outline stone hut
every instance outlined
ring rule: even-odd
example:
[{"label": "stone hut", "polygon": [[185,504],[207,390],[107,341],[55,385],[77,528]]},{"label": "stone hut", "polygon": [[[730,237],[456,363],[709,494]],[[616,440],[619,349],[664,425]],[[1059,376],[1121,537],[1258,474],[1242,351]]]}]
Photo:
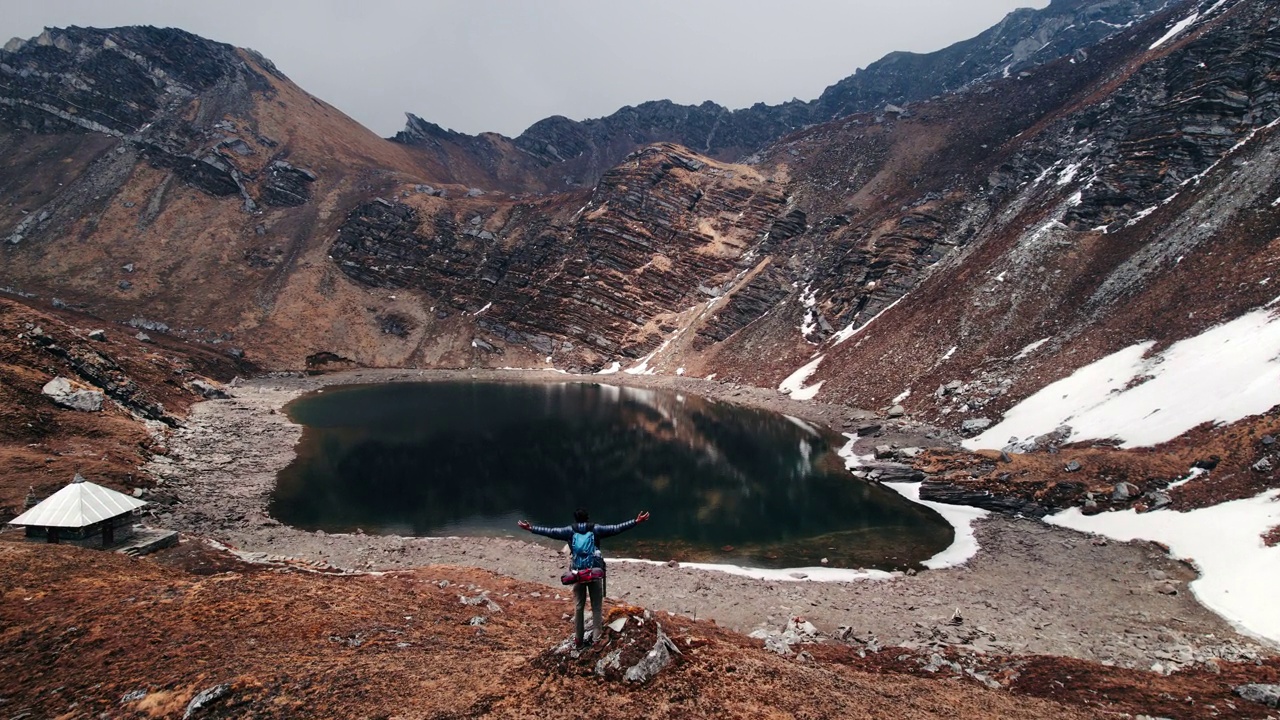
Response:
[{"label": "stone hut", "polygon": [[8,524],[25,527],[27,538],[42,539],[49,543],[67,542],[78,545],[108,548],[132,536],[135,511],[148,503],[119,492],[87,481],[77,474],[71,483],[12,520]]}]

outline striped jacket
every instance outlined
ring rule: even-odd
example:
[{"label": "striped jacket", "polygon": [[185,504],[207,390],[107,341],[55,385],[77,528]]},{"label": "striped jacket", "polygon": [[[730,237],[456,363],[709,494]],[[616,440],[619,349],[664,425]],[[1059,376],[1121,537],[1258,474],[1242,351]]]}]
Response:
[{"label": "striped jacket", "polygon": [[[597,550],[601,549],[600,539],[621,533],[634,527],[638,523],[634,518],[621,523],[608,525],[588,523],[578,523],[568,526],[559,527],[531,526],[529,530],[533,533],[551,538],[568,542],[576,532],[595,532]],[[604,568],[603,560],[599,559],[598,566]]]}]

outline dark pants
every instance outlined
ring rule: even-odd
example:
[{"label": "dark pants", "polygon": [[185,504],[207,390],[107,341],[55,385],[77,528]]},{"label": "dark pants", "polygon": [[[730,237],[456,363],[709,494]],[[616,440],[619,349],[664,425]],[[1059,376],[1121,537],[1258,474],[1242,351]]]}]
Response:
[{"label": "dark pants", "polygon": [[602,633],[602,617],[603,579],[574,585],[573,590],[576,602],[575,613],[575,635],[577,643],[581,644],[584,639],[584,612],[588,591],[590,594],[593,617],[593,640],[600,638]]}]

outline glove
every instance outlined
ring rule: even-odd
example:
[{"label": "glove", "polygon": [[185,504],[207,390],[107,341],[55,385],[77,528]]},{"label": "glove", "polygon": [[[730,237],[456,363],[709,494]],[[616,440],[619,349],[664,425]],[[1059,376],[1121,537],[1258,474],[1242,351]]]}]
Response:
[{"label": "glove", "polygon": [[650,513],[647,511],[642,511],[637,515],[636,520],[637,523],[642,523],[647,521],[650,517]]},{"label": "glove", "polygon": [[522,529],[528,531],[532,528],[528,521],[522,519],[517,522],[517,525]]}]

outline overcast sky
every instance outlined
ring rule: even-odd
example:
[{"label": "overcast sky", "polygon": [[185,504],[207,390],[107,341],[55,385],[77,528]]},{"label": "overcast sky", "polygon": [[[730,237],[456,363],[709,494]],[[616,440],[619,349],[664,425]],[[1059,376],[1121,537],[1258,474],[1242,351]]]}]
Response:
[{"label": "overcast sky", "polygon": [[517,134],[537,120],[554,114],[580,119],[607,115],[623,106],[661,98],[692,105],[709,99],[734,109],[757,103],[816,98],[825,87],[893,50],[928,52],[980,33],[1016,7],[1046,7],[1048,0],[287,0],[0,0],[0,39],[37,36],[43,27],[73,25],[103,27],[139,24],[179,27],[212,39],[258,50],[307,91],[329,102],[385,137],[403,128],[405,111],[460,131]]}]

